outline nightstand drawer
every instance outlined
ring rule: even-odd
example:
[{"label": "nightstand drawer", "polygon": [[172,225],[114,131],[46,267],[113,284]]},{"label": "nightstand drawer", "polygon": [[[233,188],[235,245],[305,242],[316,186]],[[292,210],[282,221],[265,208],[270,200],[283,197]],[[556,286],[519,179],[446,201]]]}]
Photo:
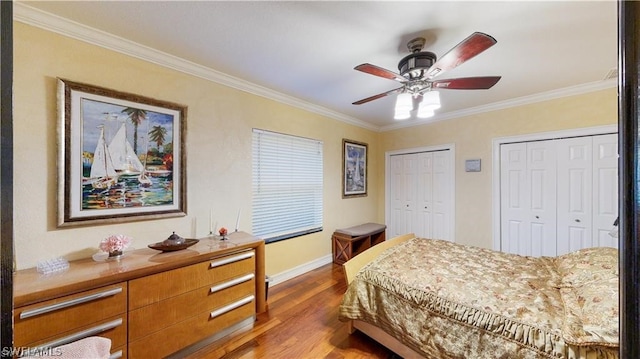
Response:
[{"label": "nightstand drawer", "polygon": [[153,333],[189,317],[196,315],[204,310],[214,310],[254,294],[255,288],[255,279],[252,273],[220,283],[215,286],[202,287],[190,292],[130,311],[129,340],[133,341],[139,338]]},{"label": "nightstand drawer", "polygon": [[[127,312],[127,285],[123,283],[116,285],[108,286],[23,307],[14,309],[14,346],[21,346],[42,341],[49,338],[65,336],[60,334],[73,332],[82,328],[90,327],[103,320]],[[126,322],[125,326],[124,333],[126,333]]]},{"label": "nightstand drawer", "polygon": [[251,250],[213,259],[209,261],[132,280],[129,283],[129,310],[138,308],[206,286],[217,284],[255,271],[255,252]]}]

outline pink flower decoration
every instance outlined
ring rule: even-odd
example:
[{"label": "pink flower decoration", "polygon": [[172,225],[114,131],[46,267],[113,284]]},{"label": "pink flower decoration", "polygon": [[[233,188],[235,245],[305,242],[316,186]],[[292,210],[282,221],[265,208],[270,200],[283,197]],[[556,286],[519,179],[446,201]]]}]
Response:
[{"label": "pink flower decoration", "polygon": [[111,253],[117,251],[122,251],[130,245],[132,238],[125,235],[111,235],[101,241],[99,247],[102,251]]}]

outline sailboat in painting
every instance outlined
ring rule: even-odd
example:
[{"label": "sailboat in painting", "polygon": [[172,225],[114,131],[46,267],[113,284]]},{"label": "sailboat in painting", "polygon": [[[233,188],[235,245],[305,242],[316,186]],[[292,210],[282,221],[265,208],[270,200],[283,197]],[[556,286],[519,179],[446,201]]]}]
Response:
[{"label": "sailboat in painting", "polygon": [[94,152],[93,161],[91,166],[90,177],[92,187],[96,189],[106,189],[116,184],[118,177],[109,152],[104,136],[104,126],[100,124],[100,134],[96,148]]},{"label": "sailboat in painting", "polygon": [[126,137],[126,125],[123,123],[111,142],[108,147],[109,152],[113,160],[113,164],[115,169],[119,175],[129,175],[133,176],[138,175],[145,169],[135,152],[132,146]]},{"label": "sailboat in painting", "polygon": [[141,186],[144,187],[148,187],[152,185],[152,181],[147,174],[146,170],[148,154],[148,141],[145,141],[144,163],[143,166],[142,171],[138,176],[138,180]]}]

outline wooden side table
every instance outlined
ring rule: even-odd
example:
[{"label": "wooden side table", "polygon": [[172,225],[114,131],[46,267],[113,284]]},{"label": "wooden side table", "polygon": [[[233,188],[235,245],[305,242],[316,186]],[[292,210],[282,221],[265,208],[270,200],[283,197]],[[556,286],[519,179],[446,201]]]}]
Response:
[{"label": "wooden side table", "polygon": [[355,256],[369,248],[386,240],[385,232],[386,230],[386,225],[373,223],[367,223],[362,225],[341,229],[337,229],[332,236],[333,262],[337,264],[343,264]]}]

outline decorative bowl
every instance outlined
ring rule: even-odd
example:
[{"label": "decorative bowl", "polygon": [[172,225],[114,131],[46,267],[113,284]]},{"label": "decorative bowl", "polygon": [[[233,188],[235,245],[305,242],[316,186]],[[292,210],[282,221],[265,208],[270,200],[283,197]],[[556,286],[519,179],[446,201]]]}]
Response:
[{"label": "decorative bowl", "polygon": [[172,251],[176,251],[185,249],[199,242],[199,240],[195,239],[185,239],[183,243],[179,244],[174,244],[168,245],[163,242],[156,242],[158,243],[148,245],[148,247],[153,249],[158,250],[165,252]]},{"label": "decorative bowl", "polygon": [[170,251],[176,251],[185,249],[199,242],[199,240],[195,239],[186,239],[181,237],[174,232],[174,233],[162,242],[156,242],[158,243],[148,245],[148,247],[153,249],[158,250],[165,252]]}]

